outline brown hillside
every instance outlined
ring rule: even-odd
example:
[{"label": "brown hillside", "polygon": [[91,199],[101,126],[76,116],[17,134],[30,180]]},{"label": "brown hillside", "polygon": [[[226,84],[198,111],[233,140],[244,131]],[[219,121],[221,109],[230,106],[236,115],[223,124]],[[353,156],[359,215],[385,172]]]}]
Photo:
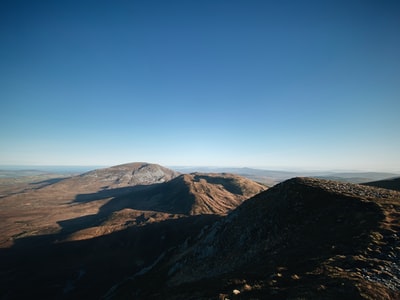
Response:
[{"label": "brown hillside", "polygon": [[[187,215],[210,214],[225,214],[238,206],[245,200],[266,189],[265,186],[240,176],[229,174],[211,174],[195,173],[181,175],[165,183],[152,185],[145,188],[135,189],[128,193],[120,197],[116,197],[101,207],[100,213],[115,211],[125,208],[129,208],[146,211],[153,211]],[[80,199],[85,199],[86,195],[81,195]]]},{"label": "brown hillside", "polygon": [[[179,173],[155,164],[141,163],[132,163],[96,170],[55,182],[51,180],[47,183],[33,183],[25,188],[20,192],[14,192],[8,195],[4,195],[0,200],[0,247],[9,247],[15,240],[23,237],[54,233],[66,230],[64,224],[71,224],[63,220],[70,220],[84,217],[92,223],[101,210],[103,206],[116,197],[121,196],[135,190],[139,190],[146,187],[166,182],[179,175]],[[82,224],[82,229],[88,224]]]}]

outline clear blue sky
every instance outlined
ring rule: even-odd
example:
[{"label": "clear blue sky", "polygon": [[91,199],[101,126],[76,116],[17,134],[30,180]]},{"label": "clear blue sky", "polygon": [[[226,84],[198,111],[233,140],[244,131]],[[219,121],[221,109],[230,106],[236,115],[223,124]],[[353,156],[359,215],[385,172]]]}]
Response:
[{"label": "clear blue sky", "polygon": [[250,1],[215,0],[189,1],[34,1],[2,0],[0,6],[0,165],[111,165],[134,161],[145,161],[169,165],[247,166],[265,168],[350,169],[400,171],[400,1]]}]

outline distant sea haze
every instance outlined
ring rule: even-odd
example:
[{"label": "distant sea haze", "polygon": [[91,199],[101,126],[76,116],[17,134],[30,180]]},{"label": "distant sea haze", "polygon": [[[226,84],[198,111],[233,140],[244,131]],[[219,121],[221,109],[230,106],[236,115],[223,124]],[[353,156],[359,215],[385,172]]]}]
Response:
[{"label": "distant sea haze", "polygon": [[0,170],[11,170],[15,171],[22,170],[34,170],[47,172],[54,173],[81,173],[89,171],[96,169],[108,167],[106,166],[82,166],[78,165],[74,166],[50,165],[0,165]]}]

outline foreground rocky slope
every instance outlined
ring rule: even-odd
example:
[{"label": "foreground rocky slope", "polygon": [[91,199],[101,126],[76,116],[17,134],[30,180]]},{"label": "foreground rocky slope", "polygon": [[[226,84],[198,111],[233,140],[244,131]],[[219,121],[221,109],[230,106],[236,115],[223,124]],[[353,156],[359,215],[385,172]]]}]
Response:
[{"label": "foreground rocky slope", "polygon": [[296,178],[280,184],[243,203],[240,207],[202,232],[196,237],[190,238],[172,253],[161,260],[149,272],[134,277],[107,294],[107,299],[214,299],[400,299],[400,193],[383,189],[309,178]]}]

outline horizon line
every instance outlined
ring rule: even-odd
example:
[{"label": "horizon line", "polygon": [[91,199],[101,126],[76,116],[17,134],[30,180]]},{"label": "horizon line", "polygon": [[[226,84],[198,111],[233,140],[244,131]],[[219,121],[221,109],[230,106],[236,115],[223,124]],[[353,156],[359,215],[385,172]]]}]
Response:
[{"label": "horizon line", "polygon": [[[344,169],[324,167],[300,167],[292,166],[294,167],[282,166],[250,166],[228,165],[188,165],[162,164],[158,163],[142,162],[143,163],[156,164],[173,169],[187,169],[200,168],[217,169],[251,169],[267,171],[294,172],[296,173],[301,172],[329,172],[338,173],[342,172],[351,173],[366,173],[370,172],[377,173],[385,173],[400,174],[400,170],[376,169],[367,168],[365,169]],[[14,169],[21,170],[32,170],[32,168],[52,168],[85,168],[89,170],[93,168],[93,170],[100,168],[105,168],[137,162],[126,162],[128,163],[106,164],[0,164],[0,170]]]}]

